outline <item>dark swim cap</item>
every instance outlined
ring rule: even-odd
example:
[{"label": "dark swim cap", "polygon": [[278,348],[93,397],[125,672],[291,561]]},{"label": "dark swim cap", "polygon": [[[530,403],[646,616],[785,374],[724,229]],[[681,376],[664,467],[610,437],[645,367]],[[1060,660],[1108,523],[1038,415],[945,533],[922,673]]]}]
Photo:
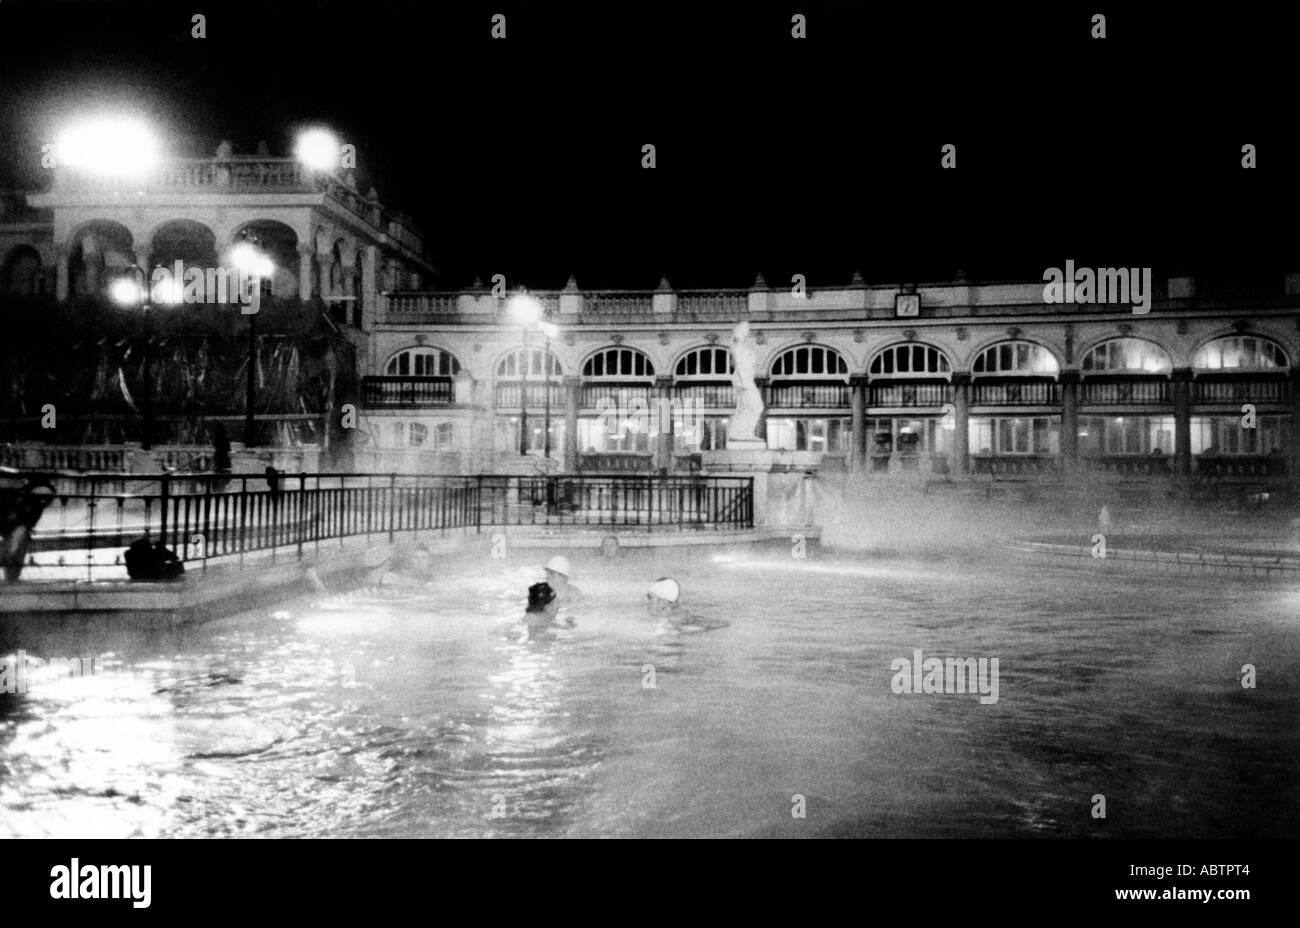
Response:
[{"label": "dark swim cap", "polygon": [[547,582],[539,582],[529,587],[528,594],[528,611],[540,611],[552,602],[557,597],[554,590]]}]

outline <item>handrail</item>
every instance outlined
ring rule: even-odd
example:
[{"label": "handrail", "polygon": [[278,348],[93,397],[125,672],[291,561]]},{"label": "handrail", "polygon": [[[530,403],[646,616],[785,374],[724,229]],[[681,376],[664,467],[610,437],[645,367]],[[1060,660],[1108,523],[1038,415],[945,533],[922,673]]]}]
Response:
[{"label": "handrail", "polygon": [[[291,547],[301,559],[306,545],[319,546],[356,536],[393,538],[397,532],[481,531],[489,527],[547,525],[693,529],[739,529],[753,526],[752,477],[656,477],[644,475],[452,476],[388,473],[348,474],[295,474],[273,471],[267,474],[226,474],[126,476],[23,472],[0,473],[0,485],[46,479],[56,487],[56,494],[33,531],[27,566],[28,579],[97,579],[124,576],[122,550],[144,537],[173,550],[181,561],[205,567],[212,560],[266,551],[277,557]],[[118,550],[112,560],[100,552]]]}]

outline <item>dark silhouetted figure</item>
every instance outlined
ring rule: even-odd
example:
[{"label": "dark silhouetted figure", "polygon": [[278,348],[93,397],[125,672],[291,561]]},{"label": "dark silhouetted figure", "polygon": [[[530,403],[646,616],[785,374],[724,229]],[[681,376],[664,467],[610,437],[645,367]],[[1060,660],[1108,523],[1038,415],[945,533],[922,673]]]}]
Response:
[{"label": "dark silhouetted figure", "polygon": [[125,553],[125,562],[129,578],[133,580],[152,581],[167,580],[179,578],[184,573],[184,566],[175,553],[158,542],[152,542],[146,538],[141,538],[132,543]]},{"label": "dark silhouetted figure", "polygon": [[0,560],[6,581],[17,582],[25,563],[32,531],[55,494],[54,487],[45,481],[28,481],[22,488],[0,490]]}]

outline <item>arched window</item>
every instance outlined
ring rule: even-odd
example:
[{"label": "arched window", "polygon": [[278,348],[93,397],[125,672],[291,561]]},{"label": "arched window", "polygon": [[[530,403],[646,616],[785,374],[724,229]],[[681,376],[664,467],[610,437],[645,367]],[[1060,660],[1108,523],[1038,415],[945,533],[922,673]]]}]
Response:
[{"label": "arched window", "polygon": [[777,356],[770,369],[772,377],[803,380],[825,379],[847,380],[848,368],[842,356],[832,348],[816,345],[801,345],[787,349]]},{"label": "arched window", "polygon": [[1168,373],[1172,368],[1172,360],[1165,350],[1153,342],[1135,338],[1115,338],[1095,346],[1084,355],[1081,366],[1083,373]]},{"label": "arched window", "polygon": [[729,349],[713,346],[704,346],[687,351],[677,362],[674,374],[675,380],[696,380],[729,381],[734,368],[732,358]]},{"label": "arched window", "polygon": [[543,348],[526,348],[527,363],[526,368],[524,363],[525,349],[521,348],[510,353],[498,363],[496,375],[499,380],[517,380],[526,375],[529,379],[541,379],[544,375],[551,380],[559,380],[562,375],[561,365],[553,353],[548,356]]},{"label": "arched window", "polygon": [[28,245],[19,245],[11,251],[0,268],[0,295],[29,296],[37,295],[41,292],[43,271],[40,256],[36,249]]},{"label": "arched window", "polygon": [[936,348],[921,344],[901,344],[886,348],[876,355],[869,366],[869,372],[872,377],[888,377],[911,378],[933,376],[946,376],[950,374],[951,368],[948,358]]},{"label": "arched window", "polygon": [[385,367],[385,375],[390,376],[451,377],[459,373],[460,366],[456,358],[448,352],[441,349],[426,347],[416,347],[402,350],[393,355],[388,361]]},{"label": "arched window", "polygon": [[1056,375],[1059,370],[1059,365],[1054,355],[1042,346],[1027,341],[1007,341],[986,348],[976,358],[972,372],[977,375]]},{"label": "arched window", "polygon": [[615,347],[601,350],[590,356],[583,365],[582,374],[584,378],[607,379],[642,378],[653,378],[655,374],[653,363],[647,355],[637,349]]},{"label": "arched window", "polygon": [[1241,335],[1217,338],[1200,348],[1194,357],[1193,366],[1195,370],[1285,370],[1290,366],[1285,351],[1273,341],[1262,337]]}]

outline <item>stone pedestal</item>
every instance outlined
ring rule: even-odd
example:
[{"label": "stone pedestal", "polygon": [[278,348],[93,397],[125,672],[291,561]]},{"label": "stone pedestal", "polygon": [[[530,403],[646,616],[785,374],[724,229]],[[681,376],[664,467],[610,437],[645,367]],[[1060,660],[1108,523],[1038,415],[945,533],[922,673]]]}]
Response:
[{"label": "stone pedestal", "polygon": [[764,442],[755,440],[737,440],[729,437],[727,450],[705,452],[701,454],[704,473],[713,476],[747,476],[753,478],[755,527],[808,528],[815,524],[814,485],[817,477],[802,469],[790,469],[781,452],[767,449]]}]

